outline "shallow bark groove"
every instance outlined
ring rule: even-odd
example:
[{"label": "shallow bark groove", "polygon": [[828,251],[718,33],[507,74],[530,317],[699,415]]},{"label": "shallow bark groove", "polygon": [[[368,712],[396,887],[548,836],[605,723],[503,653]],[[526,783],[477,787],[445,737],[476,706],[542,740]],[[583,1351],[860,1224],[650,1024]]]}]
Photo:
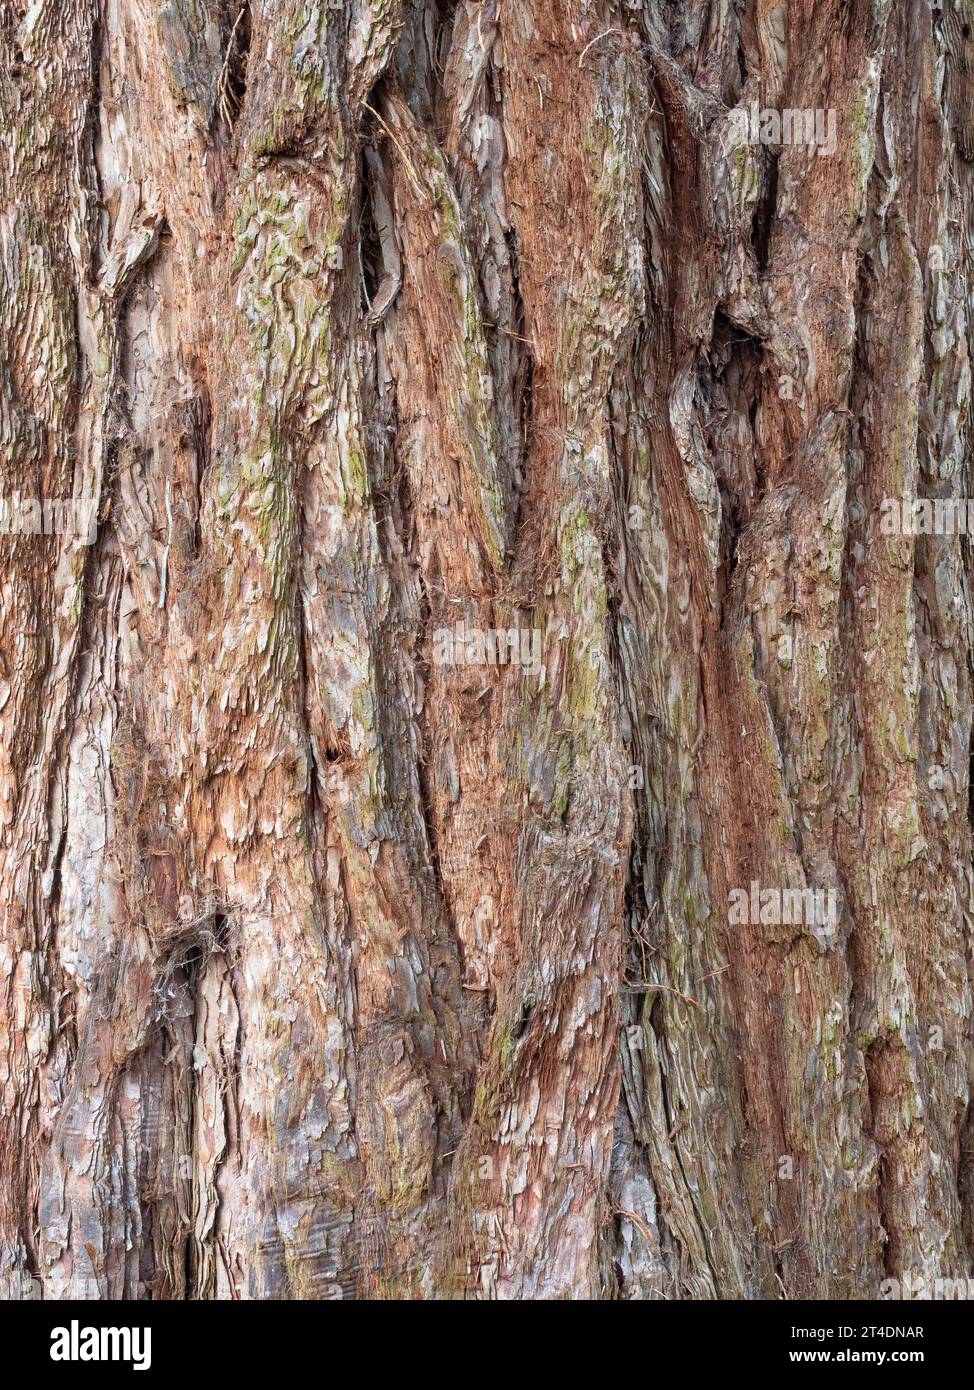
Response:
[{"label": "shallow bark groove", "polygon": [[[971,796],[974,622],[969,541],[959,534],[890,535],[879,526],[885,500],[969,494],[974,14],[967,0],[747,0],[740,5],[624,0],[8,0],[0,13],[0,497],[85,500],[92,524],[0,533],[0,1278],[39,1277],[48,1298],[874,1298],[884,1277],[963,1278],[974,1272]],[[735,921],[728,904],[752,886],[830,893],[836,920]],[[810,112],[815,139],[765,138],[752,122]]]}]

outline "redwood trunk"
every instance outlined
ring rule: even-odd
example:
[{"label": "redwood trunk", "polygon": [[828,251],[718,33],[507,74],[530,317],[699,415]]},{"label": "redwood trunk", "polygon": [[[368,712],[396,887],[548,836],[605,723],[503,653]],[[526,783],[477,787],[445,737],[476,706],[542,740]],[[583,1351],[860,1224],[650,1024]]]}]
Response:
[{"label": "redwood trunk", "polygon": [[[969,322],[974,276],[974,11],[965,0],[712,0],[0,0],[0,494],[22,520],[0,538],[0,1279],[39,1278],[46,1298],[875,1298],[885,1278],[968,1277],[974,1254],[971,755],[974,619],[970,541],[962,534],[885,534],[884,500],[971,494]],[[832,915],[737,920],[751,887],[820,894]],[[835,145],[760,135],[760,112],[829,113]],[[23,499],[89,503],[93,525],[24,525]]]}]

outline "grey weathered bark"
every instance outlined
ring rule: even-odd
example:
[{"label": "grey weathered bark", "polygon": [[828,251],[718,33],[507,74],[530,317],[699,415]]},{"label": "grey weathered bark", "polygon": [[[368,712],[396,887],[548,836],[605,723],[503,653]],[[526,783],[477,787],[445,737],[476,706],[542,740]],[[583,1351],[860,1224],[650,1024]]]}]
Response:
[{"label": "grey weathered bark", "polygon": [[[971,985],[971,549],[961,535],[884,535],[884,498],[967,497],[974,172],[974,9],[963,0],[712,0],[0,0],[0,461],[3,498],[89,499],[98,525],[0,535],[1,1275],[39,1275],[47,1297],[874,1297],[885,1276],[968,1276],[974,1254]],[[731,893],[752,883],[835,892],[836,927],[731,922]],[[835,146],[740,140],[735,111],[829,112]],[[449,663],[435,646],[458,627],[540,641],[540,662]]]}]

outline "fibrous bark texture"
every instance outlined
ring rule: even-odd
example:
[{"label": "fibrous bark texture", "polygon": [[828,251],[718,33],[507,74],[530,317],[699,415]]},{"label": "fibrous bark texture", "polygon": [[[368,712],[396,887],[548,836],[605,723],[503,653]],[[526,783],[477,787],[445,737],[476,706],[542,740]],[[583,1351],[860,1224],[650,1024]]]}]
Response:
[{"label": "fibrous bark texture", "polygon": [[[34,1276],[48,1298],[873,1298],[886,1277],[967,1277],[974,1252],[971,749],[972,569],[967,535],[885,533],[884,499],[967,497],[974,244],[974,4],[958,0],[0,0],[0,490],[7,520],[0,544],[0,1277]],[[764,911],[765,891],[827,902],[824,914]]]}]

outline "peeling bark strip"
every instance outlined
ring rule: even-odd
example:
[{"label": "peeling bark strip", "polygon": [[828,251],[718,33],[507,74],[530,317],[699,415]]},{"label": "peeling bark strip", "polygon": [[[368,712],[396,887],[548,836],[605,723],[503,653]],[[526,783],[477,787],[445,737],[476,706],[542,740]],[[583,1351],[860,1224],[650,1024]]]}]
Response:
[{"label": "peeling bark strip", "polygon": [[971,794],[974,620],[969,526],[889,524],[889,517],[961,515],[971,492],[969,318],[974,283],[974,8],[968,0],[667,6],[631,0],[4,0],[0,7],[0,1071],[0,1286],[43,1286],[45,1298],[855,1298],[974,1273]]}]

